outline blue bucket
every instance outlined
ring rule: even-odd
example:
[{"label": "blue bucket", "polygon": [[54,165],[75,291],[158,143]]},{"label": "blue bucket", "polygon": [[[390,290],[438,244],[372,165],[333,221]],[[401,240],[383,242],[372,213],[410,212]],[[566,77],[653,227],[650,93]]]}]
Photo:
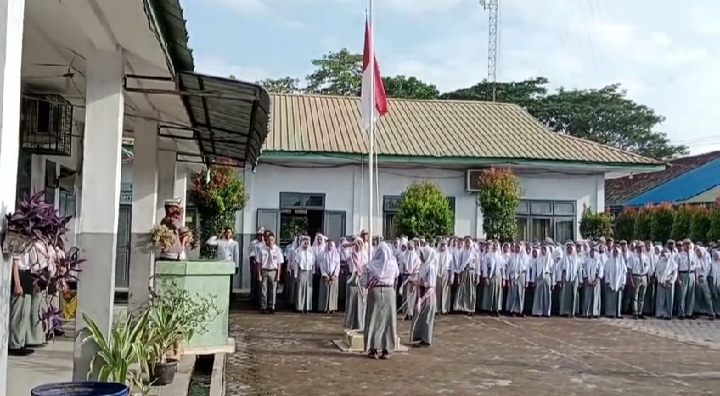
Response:
[{"label": "blue bucket", "polygon": [[130,392],[129,388],[125,385],[120,383],[104,382],[68,382],[64,383],[45,384],[32,389],[31,396],[129,396]]}]

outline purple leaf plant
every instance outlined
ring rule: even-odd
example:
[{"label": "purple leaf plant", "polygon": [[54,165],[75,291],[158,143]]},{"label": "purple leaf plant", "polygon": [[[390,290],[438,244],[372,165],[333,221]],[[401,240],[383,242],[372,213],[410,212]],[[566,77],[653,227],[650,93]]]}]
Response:
[{"label": "purple leaf plant", "polygon": [[53,297],[68,290],[68,284],[77,281],[77,274],[81,271],[80,266],[85,260],[79,257],[79,249],[75,246],[65,251],[64,237],[69,230],[67,226],[72,216],[60,216],[53,204],[45,201],[45,191],[40,191],[34,194],[27,193],[24,197],[17,202],[14,213],[6,215],[7,231],[24,235],[34,242],[41,242],[45,244],[49,251],[53,252],[55,272],[46,268],[35,274],[35,288],[44,292],[46,301],[38,319],[42,324],[48,339],[63,332],[62,327],[61,312],[53,302]]}]

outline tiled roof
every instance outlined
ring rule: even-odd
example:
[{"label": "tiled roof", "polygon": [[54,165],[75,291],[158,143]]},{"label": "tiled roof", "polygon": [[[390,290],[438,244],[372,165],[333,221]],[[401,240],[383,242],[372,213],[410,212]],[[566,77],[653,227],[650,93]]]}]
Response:
[{"label": "tiled roof", "polygon": [[620,178],[605,180],[605,186],[606,206],[618,206],[637,196],[692,170],[701,166],[720,157],[720,151],[716,151],[700,155],[680,158],[670,162],[666,169],[662,171],[645,173]]},{"label": "tiled roof", "polygon": [[[380,117],[376,131],[376,149],[379,155],[434,157],[496,158],[578,162],[641,166],[657,166],[662,164],[655,160],[601,144],[550,131],[520,107],[512,104],[474,101],[426,100],[409,100],[389,99],[389,114]],[[368,152],[361,129],[360,99],[356,97],[346,97],[292,94],[273,94],[272,98],[270,130],[263,150],[277,152],[315,152],[357,154]]]}]

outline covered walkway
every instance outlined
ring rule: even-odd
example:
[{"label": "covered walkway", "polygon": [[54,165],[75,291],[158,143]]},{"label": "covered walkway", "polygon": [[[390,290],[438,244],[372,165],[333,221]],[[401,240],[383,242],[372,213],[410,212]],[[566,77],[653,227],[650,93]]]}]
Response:
[{"label": "covered walkway", "polygon": [[[0,216],[13,212],[18,194],[44,189],[61,213],[73,216],[68,246],[79,246],[85,262],[78,286],[78,311],[90,315],[107,335],[112,323],[116,262],[123,259],[118,253],[118,210],[121,192],[121,157],[123,141],[135,141],[135,166],[130,237],[127,243],[132,254],[129,263],[130,310],[146,301],[154,257],[142,242],[162,215],[163,200],[176,197],[186,198],[188,171],[223,160],[239,167],[255,164],[267,132],[269,101],[268,93],[254,84],[196,73],[179,0],[146,0],[128,1],[106,0],[0,0],[0,186]],[[0,396],[15,395],[16,381],[26,382],[16,372],[30,368],[14,358],[9,376],[7,355],[11,257],[4,256],[0,280]],[[37,353],[73,358],[72,375],[59,374],[58,380],[84,380],[94,352],[89,344],[71,349],[66,342]],[[53,360],[50,356],[41,369],[52,372]],[[85,327],[79,318],[74,327]]]}]

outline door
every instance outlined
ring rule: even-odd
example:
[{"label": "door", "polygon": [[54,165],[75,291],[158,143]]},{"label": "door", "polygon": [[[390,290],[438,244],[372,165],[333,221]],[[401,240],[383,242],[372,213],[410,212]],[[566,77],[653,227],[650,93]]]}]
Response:
[{"label": "door", "polygon": [[115,282],[115,288],[129,288],[129,275],[130,253],[132,205],[121,205],[119,209],[119,214],[118,229],[116,249]]},{"label": "door", "polygon": [[325,211],[323,228],[325,232],[325,236],[331,240],[337,242],[341,237],[345,236],[346,215],[346,211]]}]

